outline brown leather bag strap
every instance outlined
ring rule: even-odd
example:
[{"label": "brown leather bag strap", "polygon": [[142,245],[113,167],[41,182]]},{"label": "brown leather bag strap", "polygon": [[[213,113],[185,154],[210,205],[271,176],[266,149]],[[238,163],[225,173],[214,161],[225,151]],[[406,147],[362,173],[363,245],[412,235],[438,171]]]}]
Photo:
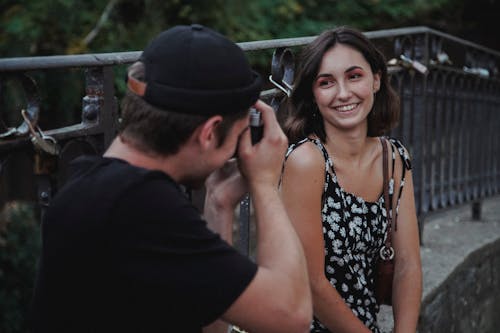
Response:
[{"label": "brown leather bag strap", "polygon": [[392,214],[391,210],[392,210],[390,202],[389,189],[389,181],[388,177],[389,173],[388,166],[388,151],[386,141],[384,137],[380,137],[380,141],[382,145],[383,151],[383,188],[384,202],[388,224],[387,230],[387,234],[385,244],[385,246],[388,250],[392,245]]}]

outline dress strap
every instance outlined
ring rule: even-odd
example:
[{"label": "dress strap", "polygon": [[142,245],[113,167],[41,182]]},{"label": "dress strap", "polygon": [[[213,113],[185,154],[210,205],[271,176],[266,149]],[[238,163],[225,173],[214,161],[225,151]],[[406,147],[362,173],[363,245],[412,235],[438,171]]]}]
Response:
[{"label": "dress strap", "polygon": [[395,226],[397,222],[400,201],[403,189],[405,183],[405,179],[407,170],[411,170],[412,166],[411,163],[411,159],[406,149],[400,141],[394,138],[386,138],[390,142],[392,159],[392,173],[390,181],[389,193],[391,202],[392,202],[394,194],[394,172],[395,168],[396,152],[397,152],[401,160],[402,164],[402,171],[401,180],[397,197],[396,205],[396,209],[394,219]]},{"label": "dress strap", "polygon": [[[384,203],[388,225],[386,233],[385,248],[388,249],[392,247],[392,200],[389,193],[390,184],[389,180],[388,155],[388,150],[386,141],[385,137],[379,137],[380,142],[382,146],[383,172],[383,193]],[[395,231],[397,231],[397,225],[394,226]]]}]

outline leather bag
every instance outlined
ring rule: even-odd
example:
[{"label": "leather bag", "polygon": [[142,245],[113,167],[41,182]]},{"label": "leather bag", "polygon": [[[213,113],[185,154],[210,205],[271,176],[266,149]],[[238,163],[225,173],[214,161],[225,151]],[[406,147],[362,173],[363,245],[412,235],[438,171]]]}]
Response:
[{"label": "leather bag", "polygon": [[[375,297],[379,305],[381,304],[392,305],[392,290],[394,271],[394,250],[392,246],[392,203],[389,197],[389,185],[388,154],[386,139],[381,137],[380,139],[383,149],[383,188],[384,202],[388,224],[384,245],[380,248],[378,259],[376,264],[375,279]],[[395,231],[397,230],[395,224]]]}]

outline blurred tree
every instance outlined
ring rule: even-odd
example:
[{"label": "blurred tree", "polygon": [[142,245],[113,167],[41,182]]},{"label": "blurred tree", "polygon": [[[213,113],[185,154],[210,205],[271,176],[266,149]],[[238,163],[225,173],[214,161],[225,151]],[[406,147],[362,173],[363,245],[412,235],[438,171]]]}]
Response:
[{"label": "blurred tree", "polygon": [[165,28],[178,24],[197,22],[209,24],[218,19],[219,10],[222,6],[223,1],[219,0],[208,1],[198,0],[187,1],[173,0],[111,0],[104,2],[97,0],[78,1],[70,0],[44,0],[26,1],[8,1],[0,6],[1,11],[0,32],[0,55],[4,57],[82,53],[93,52],[107,52],[128,51],[141,48],[147,40]]},{"label": "blurred tree", "polygon": [[[20,56],[129,51],[141,49],[148,40],[162,30],[177,24],[201,23],[215,28],[236,41],[245,41],[315,35],[325,28],[341,25],[351,25],[362,30],[372,30],[410,25],[429,25],[448,32],[450,26],[455,32],[460,25],[469,30],[487,27],[493,32],[496,21],[492,18],[500,7],[497,0],[320,0],[176,0],[109,0],[105,2],[97,0],[78,1],[72,0],[30,0],[18,1],[0,0],[0,57]],[[480,20],[480,15],[485,15],[492,20]]]}]

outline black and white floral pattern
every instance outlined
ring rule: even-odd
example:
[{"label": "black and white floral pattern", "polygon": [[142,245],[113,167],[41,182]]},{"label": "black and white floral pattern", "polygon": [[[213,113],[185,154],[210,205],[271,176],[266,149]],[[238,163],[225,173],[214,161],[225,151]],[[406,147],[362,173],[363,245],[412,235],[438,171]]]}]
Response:
[{"label": "black and white floral pattern", "polygon": [[[325,148],[318,139],[305,138],[299,142],[290,146],[286,154],[287,158],[294,149],[306,142],[313,142],[323,153],[325,160],[325,182],[322,212],[322,219],[325,248],[325,276],[336,289],[356,316],[368,327],[374,332],[379,332],[377,324],[377,315],[379,307],[374,296],[374,270],[378,253],[383,244],[386,231],[388,226],[384,204],[384,199],[382,194],[376,202],[370,202],[345,191],[338,183],[333,163]],[[393,167],[396,156],[394,146],[401,157],[407,170],[411,168],[409,156],[400,142],[391,138]],[[311,332],[330,332],[315,318],[311,326]],[[389,194],[392,201],[394,190],[394,180],[391,176]],[[404,178],[400,186],[399,195],[404,183]]]}]

